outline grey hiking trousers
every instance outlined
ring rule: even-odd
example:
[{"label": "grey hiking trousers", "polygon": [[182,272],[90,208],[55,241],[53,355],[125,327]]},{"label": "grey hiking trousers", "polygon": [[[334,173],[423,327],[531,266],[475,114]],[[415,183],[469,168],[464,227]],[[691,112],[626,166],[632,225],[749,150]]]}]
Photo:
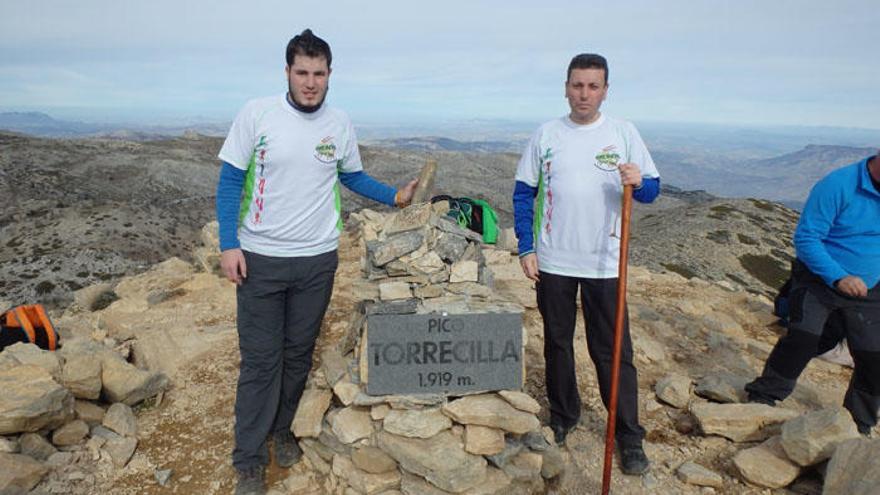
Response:
[{"label": "grey hiking trousers", "polygon": [[232,456],[234,467],[239,470],[269,464],[267,437],[290,428],[312,364],[312,355],[324,315],[330,300],[338,259],[336,250],[311,257],[271,257],[244,251],[248,276],[237,289],[237,323],[241,361],[235,407],[235,445]]},{"label": "grey hiking trousers", "polygon": [[798,260],[793,265],[790,298],[791,312],[788,332],[778,340],[766,362],[761,376],[745,386],[750,399],[764,402],[784,400],[794,389],[797,380],[809,362],[819,351],[828,348],[822,342],[826,321],[835,311],[842,322],[843,335],[834,337],[846,339],[854,361],[854,369],[843,403],[859,427],[870,428],[876,424],[880,407],[880,284],[869,290],[867,298],[849,297],[830,287]]}]

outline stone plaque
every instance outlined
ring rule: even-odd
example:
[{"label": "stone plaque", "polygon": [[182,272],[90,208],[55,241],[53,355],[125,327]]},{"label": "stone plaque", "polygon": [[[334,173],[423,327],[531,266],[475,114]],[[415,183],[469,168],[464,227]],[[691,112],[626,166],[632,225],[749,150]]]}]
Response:
[{"label": "stone plaque", "polygon": [[520,313],[480,313],[474,314],[369,315],[367,321],[366,344],[361,358],[367,360],[367,393],[371,395],[424,393],[449,393],[486,390],[521,389],[523,381],[522,320]]}]

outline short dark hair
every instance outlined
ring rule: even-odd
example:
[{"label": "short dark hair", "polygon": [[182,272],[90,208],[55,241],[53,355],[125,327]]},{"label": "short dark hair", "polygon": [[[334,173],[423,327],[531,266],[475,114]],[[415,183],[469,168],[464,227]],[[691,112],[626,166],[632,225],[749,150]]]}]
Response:
[{"label": "short dark hair", "polygon": [[591,53],[582,53],[573,57],[568,67],[566,80],[567,82],[570,78],[572,70],[577,69],[585,69],[596,68],[604,70],[604,78],[606,86],[608,85],[609,75],[609,70],[607,61],[602,55]]},{"label": "short dark hair", "polygon": [[325,57],[329,69],[332,61],[332,54],[329,44],[324,40],[317,36],[310,29],[306,29],[301,33],[293,37],[289,42],[286,49],[286,61],[288,66],[293,66],[295,55],[299,55],[316,58],[317,57]]}]

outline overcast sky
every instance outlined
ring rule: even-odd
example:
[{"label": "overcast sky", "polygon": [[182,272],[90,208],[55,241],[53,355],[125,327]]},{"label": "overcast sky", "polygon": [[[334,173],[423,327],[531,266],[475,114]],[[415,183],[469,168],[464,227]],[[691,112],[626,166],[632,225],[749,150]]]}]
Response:
[{"label": "overcast sky", "polygon": [[289,38],[308,26],[330,43],[334,56],[328,101],[362,122],[423,122],[464,119],[503,119],[539,122],[568,112],[563,92],[565,69],[572,55],[582,52],[604,53],[611,66],[611,87],[605,111],[631,120],[749,124],[822,125],[880,128],[880,4],[875,0],[608,1],[604,2],[548,0],[524,2],[502,1],[272,1],[226,2],[195,0],[0,0],[0,110],[41,110],[58,117],[91,120],[166,122],[184,117],[228,122],[248,98],[285,92],[284,49]]}]

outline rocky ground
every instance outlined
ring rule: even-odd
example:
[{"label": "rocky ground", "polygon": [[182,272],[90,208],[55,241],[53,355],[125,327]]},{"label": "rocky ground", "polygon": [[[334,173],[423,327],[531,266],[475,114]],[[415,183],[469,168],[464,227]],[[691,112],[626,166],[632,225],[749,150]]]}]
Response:
[{"label": "rocky ground", "polygon": [[71,293],[80,288],[104,281],[118,281],[121,277],[143,271],[148,267],[171,256],[189,256],[197,241],[199,229],[213,217],[212,208],[218,168],[215,158],[218,141],[204,138],[141,142],[101,140],[43,139],[0,133],[0,294],[0,298],[19,304],[40,302],[52,308],[63,308],[72,301]]},{"label": "rocky ground", "polygon": [[[118,299],[108,307],[92,311],[85,308],[110,287],[103,286],[78,292],[78,300],[56,322],[68,342],[86,338],[125,356],[136,365],[161,371],[171,379],[168,391],[137,404],[136,448],[128,461],[119,462],[107,446],[96,446],[93,440],[102,433],[93,426],[70,444],[54,447],[63,455],[47,456],[41,481],[34,487],[34,493],[229,493],[236,479],[228,457],[232,447],[232,412],[238,361],[237,341],[234,329],[234,291],[229,282],[174,258],[111,288]],[[687,279],[675,273],[659,273],[635,265],[630,270],[629,301],[640,382],[640,413],[648,434],[645,446],[653,467],[645,476],[624,476],[615,468],[612,489],[615,493],[821,493],[823,465],[794,469],[795,478],[772,490],[749,482],[734,460],[739,452],[756,447],[774,432],[760,427],[841,403],[850,369],[814,359],[807,369],[795,394],[781,405],[783,420],[763,410],[740,411],[735,421],[705,409],[718,401],[739,402],[742,384],[757,373],[778,333],[767,298],[695,277]],[[561,450],[565,471],[545,484],[546,493],[595,493],[600,488],[605,413],[600,401],[594,371],[587,355],[583,324],[579,321],[576,336],[579,384],[584,403],[582,421]],[[516,257],[510,253],[486,251],[498,293],[526,308],[523,320],[527,334],[525,391],[541,404],[539,419],[547,421],[542,360],[542,331],[531,285],[522,278]],[[321,352],[336,345],[347,333],[358,301],[376,292],[363,282],[361,259],[365,252],[362,231],[351,227],[342,238],[336,288],[316,352],[315,369],[321,368]],[[344,493],[338,480],[317,468],[317,461],[306,460],[287,471],[271,466],[268,480],[277,493]],[[24,450],[24,437],[9,433],[2,441],[12,450]],[[109,407],[105,390],[97,405]],[[195,256],[210,266],[211,259]],[[209,228],[205,237],[212,242]]]},{"label": "rocky ground", "polygon": [[[88,341],[99,347],[72,345],[52,358],[19,350],[0,354],[0,382],[9,387],[0,402],[0,493],[10,473],[29,474],[35,493],[230,493],[235,480],[230,461],[234,393],[239,361],[234,322],[234,287],[212,272],[216,259],[216,232],[201,227],[210,217],[219,139],[195,137],[159,142],[41,140],[0,134],[0,234],[0,299],[6,303],[45,302],[67,343]],[[640,414],[648,434],[645,447],[653,469],[641,478],[614,473],[614,493],[821,493],[824,476],[831,479],[831,493],[852,493],[845,481],[876,482],[860,461],[877,458],[877,441],[847,444],[832,462],[796,453],[795,439],[837,421],[850,369],[816,359],[809,365],[794,395],[773,413],[762,409],[738,409],[744,383],[756,375],[782,328],[775,324],[769,296],[784,276],[796,213],[776,204],[750,200],[726,200],[672,190],[654,205],[636,205],[628,299],[640,381]],[[582,421],[561,450],[565,471],[544,484],[547,493],[596,493],[601,482],[605,414],[586,349],[584,323],[579,321],[576,336],[579,384],[584,403]],[[315,369],[322,367],[322,351],[335,347],[347,334],[359,301],[375,295],[376,288],[363,281],[361,258],[365,255],[365,231],[351,220],[341,240],[336,286],[316,352]],[[539,401],[538,419],[546,423],[541,321],[534,302],[534,290],[522,275],[515,254],[489,248],[485,252],[498,294],[524,307],[523,322],[527,335],[525,392]],[[438,191],[486,197],[495,204],[506,205],[516,156],[449,153],[439,156]],[[269,482],[279,493],[343,493],[342,485],[313,457],[288,470],[270,467]],[[17,409],[5,403],[24,371],[55,399],[53,411],[35,423],[10,419]],[[416,175],[425,157],[413,152],[364,148],[365,167],[375,175],[395,183]],[[820,411],[828,417],[784,424],[791,416]],[[852,435],[843,426],[825,447]],[[509,209],[498,206],[503,219],[509,223]],[[346,209],[363,206],[349,197]]]}]

